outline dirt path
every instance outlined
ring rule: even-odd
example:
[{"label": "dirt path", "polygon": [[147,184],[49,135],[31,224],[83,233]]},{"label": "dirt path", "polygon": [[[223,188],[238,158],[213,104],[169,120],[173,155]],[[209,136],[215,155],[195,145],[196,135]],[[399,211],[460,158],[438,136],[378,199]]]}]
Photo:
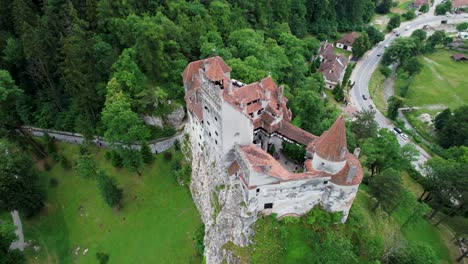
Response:
[{"label": "dirt path", "polygon": [[10,249],[19,249],[20,251],[24,251],[25,246],[23,230],[21,221],[18,211],[15,210],[11,212],[13,222],[16,228],[15,232],[16,236],[17,234],[18,240],[14,241],[10,246]]}]

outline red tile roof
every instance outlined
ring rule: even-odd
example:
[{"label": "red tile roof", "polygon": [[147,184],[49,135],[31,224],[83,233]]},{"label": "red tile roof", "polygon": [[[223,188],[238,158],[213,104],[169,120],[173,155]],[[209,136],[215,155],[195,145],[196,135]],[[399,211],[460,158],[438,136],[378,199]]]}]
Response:
[{"label": "red tile roof", "polygon": [[358,33],[353,31],[345,35],[340,39],[337,42],[348,46],[352,46],[355,40],[358,36]]},{"label": "red tile roof", "polygon": [[228,176],[230,176],[234,174],[239,171],[240,167],[237,161],[235,161],[229,166],[228,171]]},{"label": "red tile roof", "polygon": [[459,54],[454,54],[453,53],[452,58],[457,61],[460,60],[468,60],[468,56],[464,54],[458,53]]},{"label": "red tile roof", "polygon": [[465,7],[468,6],[468,0],[453,0],[452,2],[452,6],[455,8]]},{"label": "red tile roof", "polygon": [[347,152],[346,130],[345,125],[345,120],[342,114],[335,122],[329,130],[324,132],[318,139],[313,141],[306,149],[310,151],[314,151],[322,158],[331,161],[342,161],[345,159],[344,157]]},{"label": "red tile roof", "polygon": [[306,146],[316,139],[317,137],[306,131],[299,128],[288,122],[284,121],[283,121],[281,126],[278,130],[277,133],[278,133],[303,145]]}]

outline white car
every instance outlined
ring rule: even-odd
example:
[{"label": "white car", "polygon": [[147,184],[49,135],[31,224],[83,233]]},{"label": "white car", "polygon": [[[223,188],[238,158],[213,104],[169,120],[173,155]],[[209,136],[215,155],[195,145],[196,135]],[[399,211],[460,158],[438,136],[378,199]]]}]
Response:
[{"label": "white car", "polygon": [[404,140],[408,140],[408,136],[406,134],[402,133],[400,135]]},{"label": "white car", "polygon": [[410,26],[406,26],[405,29],[405,31],[408,31],[410,28]]}]

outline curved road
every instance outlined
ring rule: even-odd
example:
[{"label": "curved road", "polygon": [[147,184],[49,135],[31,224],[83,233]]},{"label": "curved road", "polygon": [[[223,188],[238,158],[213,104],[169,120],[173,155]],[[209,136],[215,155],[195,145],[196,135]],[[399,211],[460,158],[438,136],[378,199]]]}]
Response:
[{"label": "curved road", "polygon": [[[383,128],[393,129],[393,125],[375,106],[369,94],[368,88],[370,79],[373,73],[379,65],[381,58],[378,54],[383,55],[386,45],[390,45],[397,37],[395,33],[388,33],[383,41],[366,53],[360,61],[356,65],[350,79],[355,82],[354,87],[350,90],[350,95],[353,106],[357,108],[358,110],[369,109],[371,104],[376,111],[375,118],[379,126]],[[408,36],[415,30],[422,27],[426,24],[432,26],[436,26],[440,24],[442,20],[448,20],[448,24],[459,23],[463,21],[468,21],[468,18],[464,18],[465,14],[457,15],[452,17],[438,16],[433,16],[434,7],[431,7],[431,10],[426,14],[421,15],[414,20],[402,23],[400,27],[394,30],[402,35],[400,36]],[[420,166],[424,164],[430,156],[429,154],[416,144],[411,143],[416,147],[419,152],[418,160],[414,163],[416,169],[421,172],[422,171]],[[397,136],[398,141],[401,145],[409,144],[409,141]],[[361,95],[365,95],[368,99],[364,100]]]}]

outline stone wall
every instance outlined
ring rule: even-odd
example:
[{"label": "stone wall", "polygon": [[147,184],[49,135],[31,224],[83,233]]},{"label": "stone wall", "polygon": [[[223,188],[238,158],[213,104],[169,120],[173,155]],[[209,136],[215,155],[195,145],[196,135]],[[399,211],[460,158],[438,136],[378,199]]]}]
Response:
[{"label": "stone wall", "polygon": [[[27,126],[22,126],[21,130],[34,136],[43,137],[44,133],[48,133],[54,140],[65,142],[73,144],[84,144],[85,140],[84,136],[78,133],[69,132],[38,128]],[[176,140],[182,141],[184,133],[180,132],[173,137],[152,141],[147,142],[153,153],[159,153],[165,151],[171,147]],[[97,146],[102,148],[106,148],[111,145],[100,136],[95,136],[92,142]],[[139,150],[141,147],[140,143],[131,144],[131,148]]]}]

